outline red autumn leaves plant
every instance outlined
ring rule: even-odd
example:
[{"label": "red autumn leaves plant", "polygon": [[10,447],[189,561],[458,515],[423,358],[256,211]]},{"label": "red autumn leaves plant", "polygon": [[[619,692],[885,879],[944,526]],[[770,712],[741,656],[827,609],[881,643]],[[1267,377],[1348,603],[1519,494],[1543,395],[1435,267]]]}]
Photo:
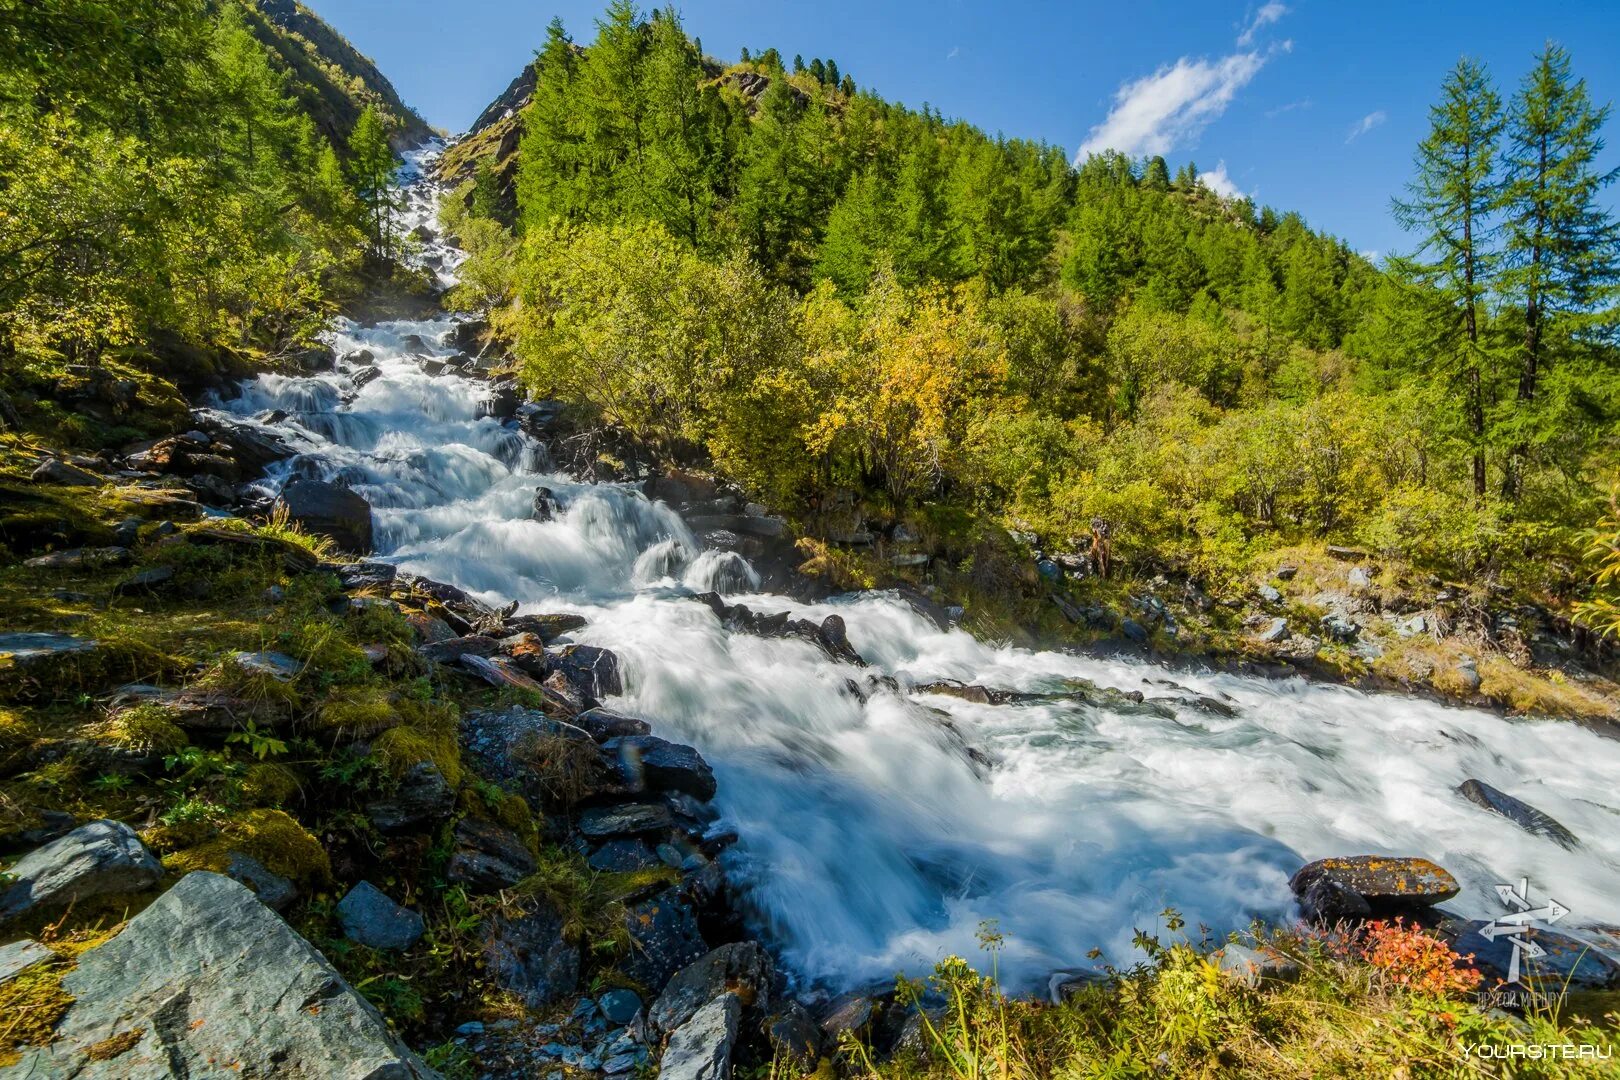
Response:
[{"label": "red autumn leaves plant", "polygon": [[1392,921],[1375,921],[1364,926],[1361,947],[1362,958],[1396,984],[1418,992],[1441,994],[1461,993],[1473,990],[1481,981],[1481,973],[1472,966],[1472,955],[1461,957],[1444,942],[1415,926],[1408,926],[1398,917]]}]

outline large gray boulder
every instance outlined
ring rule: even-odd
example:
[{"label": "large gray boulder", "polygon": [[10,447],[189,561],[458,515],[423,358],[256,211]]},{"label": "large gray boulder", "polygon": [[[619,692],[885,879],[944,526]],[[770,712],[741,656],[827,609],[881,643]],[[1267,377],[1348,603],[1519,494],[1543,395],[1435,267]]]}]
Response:
[{"label": "large gray boulder", "polygon": [[363,555],[371,550],[373,525],[370,504],[363,497],[349,489],[322,481],[297,478],[286,485],[277,501],[278,507],[284,507],[290,519],[312,533],[330,538],[343,550]]},{"label": "large gray boulder", "polygon": [[142,891],[155,885],[164,874],[159,860],[143,845],[131,827],[117,821],[99,820],[79,827],[23,857],[7,871],[13,882],[0,893],[0,922],[38,908],[63,905],[99,894]]},{"label": "large gray boulder", "polygon": [[288,1080],[420,1080],[438,1076],[390,1032],[383,1018],[315,949],[241,885],[220,875],[198,870],[131,920],[117,937],[82,956],[76,969],[63,977],[63,989],[75,999],[58,1028],[56,1043],[30,1053],[0,1077],[40,1077],[118,1080],[227,1076]]},{"label": "large gray boulder", "polygon": [[738,1032],[741,1007],[736,995],[723,993],[697,1011],[690,1019],[673,1033],[666,1048],[660,1065],[659,1080],[727,1080],[731,1075],[731,1059]]}]

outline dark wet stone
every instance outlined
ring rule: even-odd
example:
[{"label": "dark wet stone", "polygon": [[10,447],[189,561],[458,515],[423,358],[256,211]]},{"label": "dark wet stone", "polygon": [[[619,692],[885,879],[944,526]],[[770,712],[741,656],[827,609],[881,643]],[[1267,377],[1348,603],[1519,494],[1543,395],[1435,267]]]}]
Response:
[{"label": "dark wet stone", "polygon": [[[1607,990],[1620,988],[1620,963],[1585,941],[1542,927],[1527,927],[1521,936],[1546,951],[1543,957],[1521,958],[1521,982],[1535,989],[1555,994],[1566,986],[1573,990]],[[1454,951],[1464,956],[1472,956],[1475,966],[1488,976],[1488,981],[1506,981],[1514,945],[1505,934],[1489,939],[1479,932],[1490,924],[1480,919],[1463,924],[1453,944]]]},{"label": "dark wet stone", "polygon": [[1579,839],[1555,819],[1524,802],[1476,779],[1469,779],[1459,786],[1458,792],[1471,802],[1506,818],[1527,831],[1544,837],[1567,848],[1579,847]]},{"label": "dark wet stone", "polygon": [[713,798],[716,792],[716,784],[712,770],[696,749],[648,735],[639,735],[611,739],[603,743],[603,752],[612,760],[622,782],[632,791],[678,791],[705,801]]},{"label": "dark wet stone", "polygon": [[648,869],[662,864],[657,854],[642,841],[635,839],[612,839],[601,845],[587,859],[587,863],[591,868],[608,872],[622,872]]},{"label": "dark wet stone", "polygon": [[628,836],[665,832],[674,827],[674,818],[669,808],[663,805],[638,803],[587,809],[579,815],[577,826],[582,835],[593,838]]},{"label": "dark wet stone", "polygon": [[573,723],[587,731],[598,742],[629,736],[642,736],[650,734],[651,728],[647,721],[613,712],[602,707],[584,711],[574,718]]},{"label": "dark wet stone", "polygon": [[352,888],[337,906],[337,912],[346,936],[363,945],[383,950],[405,949],[416,943],[424,934],[424,921],[421,915],[398,904],[368,882],[362,881]]},{"label": "dark wet stone", "polygon": [[484,923],[483,953],[486,973],[501,987],[519,994],[530,1009],[542,1008],[574,993],[578,986],[581,960],[578,948],[564,938],[562,917],[542,896],[531,896],[520,901],[514,914],[511,910],[499,912]]},{"label": "dark wet stone", "polygon": [[646,987],[662,989],[677,971],[701,957],[708,951],[693,911],[672,889],[627,909],[625,924],[632,940],[629,955],[620,963],[624,973]]},{"label": "dark wet stone", "polygon": [[446,879],[453,884],[463,885],[474,892],[493,892],[513,885],[536,870],[535,857],[514,833],[496,824],[475,817],[465,817],[456,824],[453,837],[454,848],[446,867]]}]

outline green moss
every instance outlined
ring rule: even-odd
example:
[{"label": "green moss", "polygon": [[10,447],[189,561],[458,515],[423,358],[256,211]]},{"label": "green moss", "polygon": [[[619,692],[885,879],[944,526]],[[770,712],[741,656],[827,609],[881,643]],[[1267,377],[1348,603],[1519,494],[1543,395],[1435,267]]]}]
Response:
[{"label": "green moss", "polygon": [[407,699],[396,700],[395,705],[400,724],[379,736],[373,744],[373,750],[388,772],[397,777],[402,776],[411,766],[423,761],[432,761],[452,788],[459,787],[464,775],[457,729],[459,718],[457,709],[445,703]]},{"label": "green moss", "polygon": [[19,1058],[18,1051],[21,1047],[47,1045],[55,1039],[55,1028],[74,1000],[61,986],[62,977],[70,967],[56,963],[46,963],[33,968],[0,985],[0,1017],[6,1018],[0,1025],[0,1068],[13,1063]]},{"label": "green moss", "polygon": [[485,817],[505,827],[520,837],[532,852],[539,853],[539,831],[534,814],[524,798],[493,783],[480,781],[464,789],[460,804],[463,810],[476,816]]},{"label": "green moss", "polygon": [[452,787],[459,786],[463,776],[459,744],[453,734],[426,732],[407,727],[396,727],[380,735],[373,744],[373,751],[389,773],[398,779],[412,766],[423,761],[431,761]]},{"label": "green moss", "polygon": [[21,714],[11,709],[0,707],[0,757],[27,746],[33,741],[34,736],[32,727]]},{"label": "green moss", "polygon": [[298,882],[321,883],[331,879],[330,860],[323,846],[295,819],[279,809],[254,809],[227,821],[212,839],[165,856],[164,867],[177,875],[199,870],[223,872],[233,851],[249,855],[271,871]]},{"label": "green moss", "polygon": [[318,731],[351,739],[371,737],[396,725],[399,721],[396,710],[385,687],[378,685],[365,685],[335,690],[320,707],[313,725]]},{"label": "green moss", "polygon": [[62,979],[75,965],[83,953],[100,945],[114,935],[119,927],[115,926],[65,932],[58,927],[46,941],[56,957],[31,968],[0,985],[0,1069],[16,1062],[21,1047],[49,1045],[55,1038],[55,1028],[74,1000],[61,986]]},{"label": "green moss", "polygon": [[269,762],[262,762],[248,767],[241,780],[240,785],[241,799],[245,805],[256,807],[283,807],[297,796],[301,786],[297,774],[285,766]]},{"label": "green moss", "polygon": [[184,731],[175,723],[173,710],[159,703],[143,703],[121,711],[114,715],[103,728],[104,738],[113,744],[145,752],[170,753],[188,744],[189,739]]}]

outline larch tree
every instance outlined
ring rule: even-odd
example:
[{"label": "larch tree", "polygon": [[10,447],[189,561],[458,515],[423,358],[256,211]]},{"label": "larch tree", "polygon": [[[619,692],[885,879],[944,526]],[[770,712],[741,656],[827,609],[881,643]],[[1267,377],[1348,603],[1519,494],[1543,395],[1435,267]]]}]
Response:
[{"label": "larch tree", "polygon": [[1396,268],[1444,296],[1453,319],[1436,340],[1436,349],[1449,360],[1449,373],[1461,382],[1466,439],[1469,444],[1474,496],[1486,495],[1486,385],[1488,358],[1484,338],[1487,303],[1498,261],[1491,245],[1492,215],[1498,203],[1497,152],[1503,124],[1501,103],[1484,65],[1465,56],[1443,83],[1442,100],[1431,109],[1431,132],[1419,145],[1416,160],[1417,175],[1408,186],[1410,199],[1394,201],[1394,214],[1402,227],[1423,235],[1412,256],[1395,260]]},{"label": "larch tree", "polygon": [[1530,448],[1553,437],[1536,410],[1537,392],[1551,358],[1549,344],[1551,324],[1588,315],[1604,288],[1620,277],[1620,237],[1614,218],[1598,199],[1602,190],[1620,174],[1620,169],[1599,172],[1596,162],[1604,147],[1601,130],[1610,109],[1592,105],[1584,80],[1572,79],[1568,51],[1548,42],[1512,100],[1508,110],[1500,207],[1504,225],[1502,292],[1522,320],[1515,404],[1504,435],[1513,446],[1503,476],[1503,497],[1517,498]]}]

